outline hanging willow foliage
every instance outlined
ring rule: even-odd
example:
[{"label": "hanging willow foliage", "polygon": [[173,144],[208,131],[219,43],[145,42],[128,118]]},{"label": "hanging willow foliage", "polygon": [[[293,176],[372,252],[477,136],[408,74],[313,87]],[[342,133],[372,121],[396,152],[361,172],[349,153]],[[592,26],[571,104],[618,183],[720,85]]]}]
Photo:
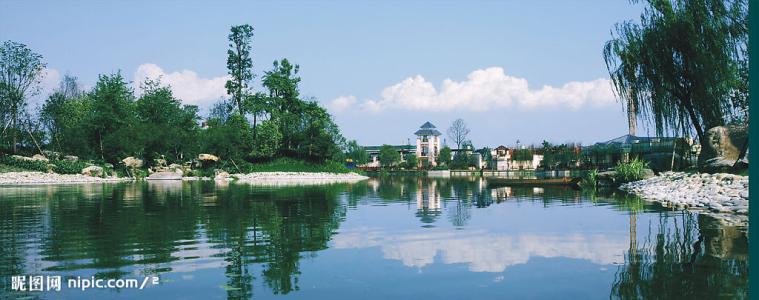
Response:
[{"label": "hanging willow foliage", "polygon": [[[748,38],[748,3],[744,0],[726,1],[718,0],[648,0],[639,24],[629,21],[616,24],[613,33],[613,39],[607,42],[603,50],[603,54],[615,91],[627,110],[633,124],[637,118],[653,122],[657,135],[668,133],[683,134],[689,136],[695,131],[700,141],[704,141],[704,132],[712,127],[723,125],[729,120],[734,120],[736,114],[746,114],[748,106],[747,76],[741,76],[748,68],[747,42]],[[747,115],[739,119],[746,120]]]}]

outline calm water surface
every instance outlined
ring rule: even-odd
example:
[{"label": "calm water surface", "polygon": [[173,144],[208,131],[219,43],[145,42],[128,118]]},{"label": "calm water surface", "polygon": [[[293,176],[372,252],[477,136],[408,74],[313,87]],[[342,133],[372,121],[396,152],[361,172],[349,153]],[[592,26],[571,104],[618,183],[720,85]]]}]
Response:
[{"label": "calm water surface", "polygon": [[[271,298],[394,299],[440,299],[567,298],[584,299],[629,298],[746,298],[748,273],[747,228],[723,225],[713,218],[691,212],[664,210],[619,192],[589,193],[564,188],[490,187],[481,179],[443,180],[421,178],[387,178],[351,184],[269,187],[203,182],[181,183],[139,183],[51,186],[0,187],[0,298],[91,299],[267,299]],[[78,277],[141,279],[146,276],[159,276],[161,284],[143,289],[92,289],[84,291],[66,287],[66,280]],[[59,292],[11,292],[11,275],[62,275],[64,288]]]}]

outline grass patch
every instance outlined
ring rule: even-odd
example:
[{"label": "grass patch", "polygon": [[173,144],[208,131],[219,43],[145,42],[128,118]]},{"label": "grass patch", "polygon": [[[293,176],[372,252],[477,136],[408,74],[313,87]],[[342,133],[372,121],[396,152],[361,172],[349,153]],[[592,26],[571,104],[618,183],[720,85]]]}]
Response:
[{"label": "grass patch", "polygon": [[16,172],[35,171],[35,170],[18,167],[10,165],[8,165],[0,163],[0,173]]},{"label": "grass patch", "polygon": [[615,166],[616,176],[616,181],[619,183],[625,183],[635,181],[642,180],[644,175],[644,169],[648,168],[648,163],[642,160],[636,158],[631,161],[627,163],[619,163]]}]

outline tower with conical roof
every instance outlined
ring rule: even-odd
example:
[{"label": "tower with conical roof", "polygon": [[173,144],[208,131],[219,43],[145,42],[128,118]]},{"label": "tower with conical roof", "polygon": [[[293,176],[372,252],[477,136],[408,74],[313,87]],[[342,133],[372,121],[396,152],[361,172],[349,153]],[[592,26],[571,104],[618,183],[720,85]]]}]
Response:
[{"label": "tower with conical roof", "polygon": [[437,130],[435,126],[429,122],[425,122],[415,133],[416,137],[416,155],[420,164],[421,164],[425,161],[429,162],[429,166],[437,166],[437,158],[441,147],[440,138],[441,133]]}]

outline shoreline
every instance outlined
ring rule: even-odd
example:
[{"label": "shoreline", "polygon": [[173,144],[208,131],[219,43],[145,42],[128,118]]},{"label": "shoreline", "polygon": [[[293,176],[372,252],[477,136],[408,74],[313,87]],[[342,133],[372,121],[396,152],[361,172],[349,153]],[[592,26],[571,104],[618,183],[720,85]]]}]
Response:
[{"label": "shoreline", "polygon": [[724,173],[711,174],[703,173],[663,172],[658,176],[643,180],[622,184],[619,189],[636,195],[647,201],[658,203],[665,207],[697,210],[724,219],[747,219],[749,211],[749,177]]},{"label": "shoreline", "polygon": [[47,184],[71,184],[94,183],[114,183],[132,181],[135,179],[131,178],[108,177],[106,178],[95,177],[79,174],[65,174],[49,173],[33,171],[23,171],[21,172],[12,172],[0,173],[0,185],[24,185]]},{"label": "shoreline", "polygon": [[[212,177],[184,177],[179,180],[150,180],[154,182],[176,182],[206,180],[211,180],[250,184],[277,185],[310,184],[356,182],[370,178],[369,177],[353,173],[339,173],[317,172],[312,173],[304,172],[256,172],[244,174],[233,174],[228,176]],[[123,177],[112,177],[104,178],[87,176],[80,174],[64,174],[48,173],[32,171],[24,171],[20,172],[12,172],[0,173],[0,186],[9,185],[59,184],[105,183],[113,183],[135,181],[135,178]]]}]

